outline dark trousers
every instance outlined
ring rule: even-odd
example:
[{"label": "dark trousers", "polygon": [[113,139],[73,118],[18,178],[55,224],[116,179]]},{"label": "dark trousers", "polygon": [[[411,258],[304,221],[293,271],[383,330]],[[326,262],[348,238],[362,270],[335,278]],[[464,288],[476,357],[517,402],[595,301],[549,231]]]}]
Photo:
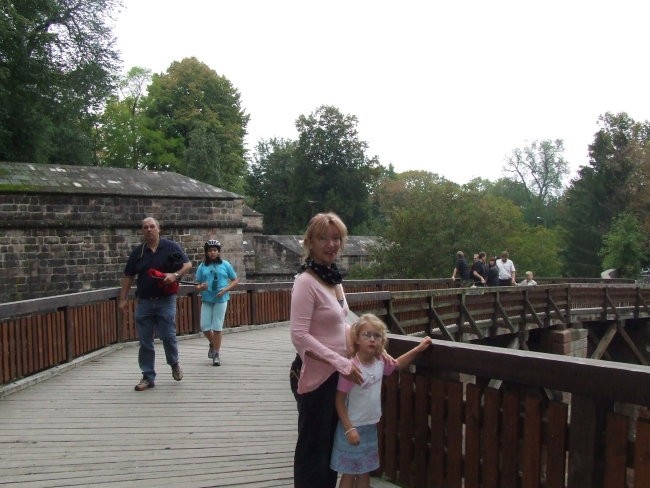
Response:
[{"label": "dark trousers", "polygon": [[298,438],[294,458],[294,488],[336,488],[337,473],[329,468],[335,430],[338,419],[335,407],[335,397],[338,380],[338,373],[334,373],[319,387],[314,391],[298,395]]},{"label": "dark trousers", "polygon": [[512,279],[510,278],[506,279],[499,279],[499,286],[512,286]]}]

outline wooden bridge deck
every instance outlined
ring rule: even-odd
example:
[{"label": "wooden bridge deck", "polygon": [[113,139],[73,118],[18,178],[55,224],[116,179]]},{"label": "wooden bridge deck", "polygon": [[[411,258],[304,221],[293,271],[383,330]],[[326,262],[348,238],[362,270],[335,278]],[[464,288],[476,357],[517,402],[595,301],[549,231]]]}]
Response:
[{"label": "wooden bridge deck", "polygon": [[291,487],[297,416],[294,400],[288,387],[287,371],[293,354],[287,325],[224,335],[222,367],[213,367],[208,357],[205,339],[196,337],[179,341],[181,360],[185,375],[181,382],[175,382],[166,363],[161,343],[156,345],[157,381],[155,389],[137,393],[133,387],[138,382],[137,347],[132,343],[105,355],[99,355],[79,366],[0,399],[0,486],[59,487],[97,486],[128,487],[182,486],[187,488],[212,486]]},{"label": "wooden bridge deck", "polygon": [[[213,367],[207,356],[207,342],[200,337],[180,338],[179,345],[184,377],[181,382],[174,381],[164,359],[162,344],[156,343],[157,379],[155,389],[137,393],[133,387],[139,380],[136,343],[131,343],[98,353],[61,369],[60,374],[45,373],[46,381],[30,378],[26,387],[10,393],[11,384],[0,394],[0,486],[23,486],[32,488],[85,487],[244,487],[248,488],[289,487],[293,485],[293,454],[296,438],[297,411],[288,384],[288,367],[294,354],[287,323],[224,335],[221,367]],[[372,486],[376,488],[394,486],[380,479],[373,479]]]}]

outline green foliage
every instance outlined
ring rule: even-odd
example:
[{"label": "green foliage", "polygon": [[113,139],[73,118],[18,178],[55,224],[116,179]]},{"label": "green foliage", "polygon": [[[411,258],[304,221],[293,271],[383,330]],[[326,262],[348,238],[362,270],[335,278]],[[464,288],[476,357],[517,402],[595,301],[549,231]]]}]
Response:
[{"label": "green foliage", "polygon": [[562,154],[564,150],[564,143],[560,138],[554,141],[550,140],[534,141],[523,149],[517,148],[506,161],[504,171],[511,175],[511,179],[520,183],[524,186],[530,196],[541,203],[547,203],[552,196],[559,196],[563,187],[563,180],[568,174],[568,164]]},{"label": "green foliage", "polygon": [[598,254],[603,258],[602,265],[604,269],[615,269],[619,271],[622,277],[633,278],[638,276],[642,263],[648,259],[647,251],[644,245],[644,237],[638,219],[632,214],[628,212],[623,212],[614,219],[610,231],[603,237],[603,246]]},{"label": "green foliage", "polygon": [[94,162],[94,146],[93,129],[100,106],[112,91],[118,66],[118,56],[113,46],[114,42],[109,26],[110,15],[120,4],[119,0],[23,0],[19,2],[3,1],[0,5],[0,160],[7,160],[46,163],[90,164]]},{"label": "green foliage", "polygon": [[594,141],[589,147],[590,155],[590,165],[581,169],[578,176],[565,193],[558,215],[565,232],[565,245],[564,252],[569,275],[574,276],[598,276],[602,270],[599,251],[603,246],[602,236],[609,231],[613,219],[623,212],[633,208],[648,208],[647,188],[648,184],[648,146],[650,142],[650,122],[637,123],[625,113],[615,114],[608,113],[599,118],[600,130],[595,134]]},{"label": "green foliage", "polygon": [[264,215],[264,234],[294,234],[299,233],[304,223],[291,228],[290,223],[294,221],[293,212],[292,197],[286,190],[291,185],[291,181],[295,172],[296,142],[283,139],[271,139],[267,141],[262,140],[257,145],[249,171],[247,179],[247,204]]},{"label": "green foliage", "polygon": [[296,149],[296,169],[292,176],[290,189],[293,199],[294,228],[298,224],[302,229],[314,211],[334,211],[344,220],[351,233],[356,233],[357,228],[366,224],[370,214],[370,192],[375,180],[383,173],[377,159],[366,157],[367,142],[359,140],[357,130],[357,117],[343,114],[334,107],[324,105],[308,116],[301,115],[296,122],[299,137]]},{"label": "green foliage", "polygon": [[239,93],[228,80],[194,58],[186,58],[179,62],[173,62],[165,74],[154,74],[146,102],[147,130],[142,134],[147,153],[140,163],[144,168],[170,170],[234,192],[243,192],[246,167],[243,142],[249,117],[241,108]]},{"label": "green foliage", "polygon": [[109,99],[101,116],[99,126],[97,130],[98,148],[98,165],[131,168],[135,169],[140,167],[140,163],[146,152],[143,142],[143,135],[146,130],[147,121],[143,111],[143,100],[146,93],[146,87],[151,78],[151,71],[140,67],[133,67],[119,83],[120,92],[119,96],[113,96]]},{"label": "green foliage", "polygon": [[474,252],[484,251],[489,255],[495,255],[507,249],[519,270],[531,269],[539,276],[556,276],[563,270],[557,259],[560,247],[558,232],[541,226],[528,227],[525,223],[520,209],[508,199],[493,194],[491,185],[477,179],[462,187],[435,174],[422,171],[410,171],[385,179],[378,188],[375,195],[387,222],[381,234],[385,241],[371,252],[372,265],[365,270],[353,269],[349,275],[358,278],[366,277],[383,278],[423,278],[451,276],[457,250],[461,250],[470,258]]}]

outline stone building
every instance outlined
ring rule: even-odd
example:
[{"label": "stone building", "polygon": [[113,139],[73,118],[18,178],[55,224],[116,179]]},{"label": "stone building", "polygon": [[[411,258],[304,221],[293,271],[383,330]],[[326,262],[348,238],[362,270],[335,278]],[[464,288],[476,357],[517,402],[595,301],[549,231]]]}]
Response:
[{"label": "stone building", "polygon": [[[250,280],[266,282],[292,280],[303,259],[302,235],[258,235],[254,237],[252,248],[254,261],[247,261],[246,274]],[[369,236],[349,236],[337,262],[339,268],[344,275],[352,266],[367,264],[370,247],[378,244],[378,238]]]},{"label": "stone building", "polygon": [[244,226],[243,197],[174,173],[115,168],[0,162],[0,299],[4,302],[118,286],[130,250],[141,241],[140,223],[145,216],[153,216],[161,222],[161,235],[179,242],[195,265],[203,258],[203,244],[208,237],[222,241],[224,255],[236,269],[244,269],[242,239]]},{"label": "stone building", "polygon": [[[195,267],[204,258],[203,245],[206,239],[215,238],[221,241],[224,258],[232,263],[241,281],[286,281],[292,279],[302,259],[301,236],[263,236],[263,215],[243,204],[243,197],[175,173],[116,168],[0,162],[0,300],[7,302],[118,286],[129,253],[141,240],[140,221],[148,215],[157,218],[161,225],[161,235],[176,241],[184,248]],[[344,273],[354,264],[366,262],[368,245],[376,243],[376,238],[351,236],[338,263]]]}]

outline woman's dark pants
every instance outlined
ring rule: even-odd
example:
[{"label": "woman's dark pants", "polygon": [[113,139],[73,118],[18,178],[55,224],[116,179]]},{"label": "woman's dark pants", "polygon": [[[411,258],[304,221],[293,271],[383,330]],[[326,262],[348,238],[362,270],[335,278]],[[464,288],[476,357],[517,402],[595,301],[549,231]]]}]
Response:
[{"label": "woman's dark pants", "polygon": [[335,397],[338,380],[338,373],[334,373],[319,387],[314,391],[298,395],[298,438],[294,458],[294,488],[336,488],[337,473],[329,468],[335,430],[338,419],[335,407]]}]

